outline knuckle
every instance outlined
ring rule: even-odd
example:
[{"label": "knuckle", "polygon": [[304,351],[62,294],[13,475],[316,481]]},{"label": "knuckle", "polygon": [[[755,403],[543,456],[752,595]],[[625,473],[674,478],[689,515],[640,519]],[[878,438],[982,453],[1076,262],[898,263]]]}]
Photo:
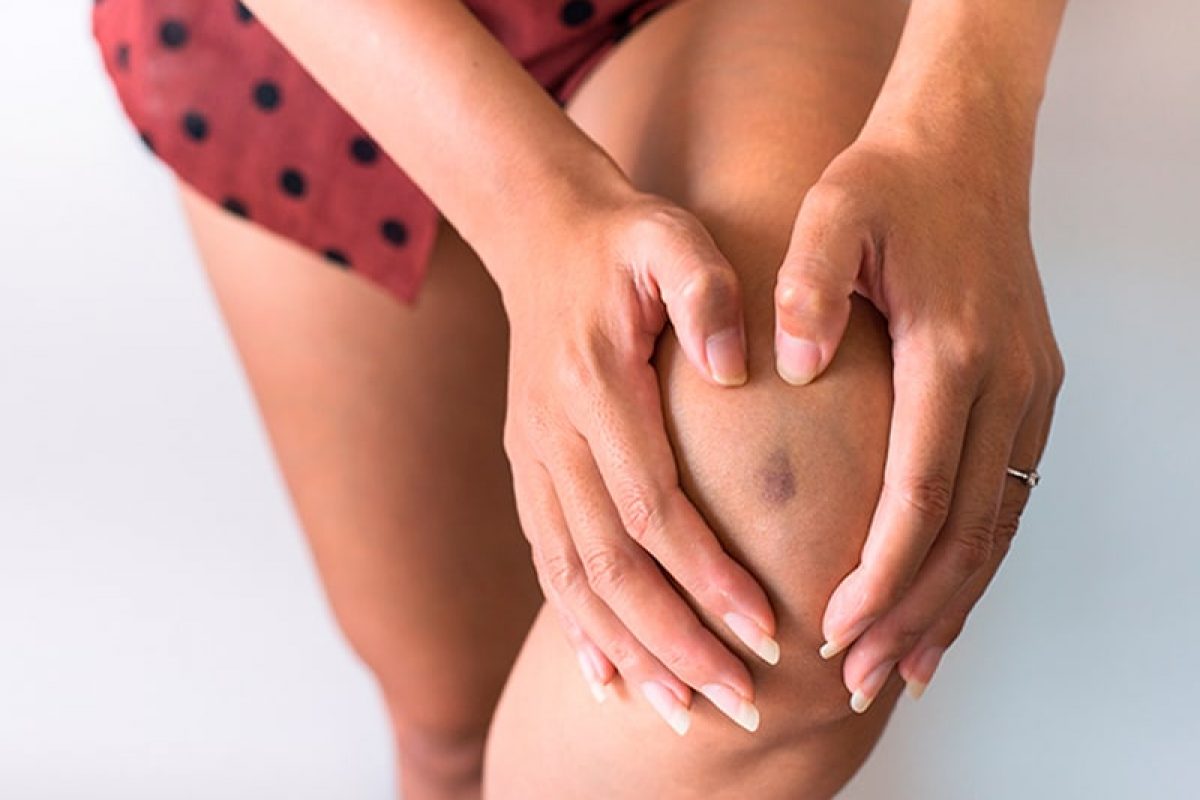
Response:
[{"label": "knuckle", "polygon": [[664,648],[659,655],[659,659],[668,670],[677,676],[684,676],[690,674],[694,665],[694,659],[692,654],[686,647],[672,646]]},{"label": "knuckle", "polygon": [[630,575],[631,561],[627,554],[618,548],[607,546],[592,549],[582,555],[583,565],[589,586],[599,595],[606,598],[611,598],[622,590]]},{"label": "knuckle", "polygon": [[951,548],[954,570],[961,575],[971,575],[983,567],[991,557],[993,546],[993,526],[977,520],[963,526],[955,533]]},{"label": "knuckle", "polygon": [[638,648],[628,636],[613,636],[607,641],[602,649],[606,657],[617,667],[618,671],[626,675],[630,674],[639,666],[641,659]]},{"label": "knuckle", "polygon": [[903,615],[898,617],[888,631],[888,638],[884,646],[886,657],[898,659],[911,650],[916,643],[927,631],[928,626],[924,621],[909,615]]},{"label": "knuckle", "polygon": [[564,353],[558,361],[555,370],[559,383],[572,393],[581,394],[590,390],[594,383],[595,371],[592,367],[592,359],[588,358],[585,352],[579,349],[571,349]]},{"label": "knuckle", "polygon": [[948,516],[952,501],[952,483],[950,478],[938,473],[931,473],[915,477],[903,483],[895,492],[905,505],[911,509],[930,526],[940,525]]},{"label": "knuckle", "polygon": [[811,253],[805,253],[792,257],[787,275],[781,275],[775,290],[774,299],[785,326],[790,321],[827,317],[847,304],[847,294],[839,291],[832,274],[835,269],[822,255]]},{"label": "knuckle", "polygon": [[1051,366],[1050,371],[1051,389],[1055,396],[1060,391],[1065,379],[1065,362],[1060,350],[1057,346],[1052,349],[1050,356]]},{"label": "knuckle", "polygon": [[1005,382],[1009,388],[1011,400],[1023,406],[1034,394],[1039,383],[1039,369],[1033,357],[1024,357],[1016,360],[1009,368],[1005,377]]},{"label": "knuckle", "polygon": [[529,402],[524,408],[519,422],[506,425],[505,434],[505,446],[510,458],[520,453],[523,447],[531,447],[535,451],[540,450],[540,446],[553,439],[557,430],[554,415],[548,405],[540,402]]},{"label": "knuckle", "polygon": [[956,611],[939,620],[927,643],[936,644],[943,647],[949,647],[959,638],[965,626],[967,615],[962,611]]},{"label": "knuckle", "polygon": [[657,537],[664,527],[661,493],[648,486],[636,486],[626,491],[621,497],[618,510],[625,528],[633,540],[641,544]]},{"label": "knuckle", "polygon": [[1020,511],[1018,510],[1003,517],[996,526],[994,537],[994,547],[998,548],[1000,552],[1005,553],[1010,549],[1019,527],[1020,517]]},{"label": "knuckle", "polygon": [[690,306],[726,306],[736,299],[738,288],[737,279],[731,268],[723,266],[710,266],[712,267],[694,269],[680,288],[680,299]]},{"label": "knuckle", "polygon": [[985,367],[988,353],[988,344],[985,338],[973,329],[940,334],[942,340],[938,347],[943,372],[960,376],[975,376],[981,374]]},{"label": "knuckle", "polygon": [[806,193],[802,202],[803,209],[809,213],[820,215],[844,213],[849,209],[853,208],[856,202],[857,195],[845,186],[835,181],[823,180],[811,186]]},{"label": "knuckle", "polygon": [[502,445],[505,455],[510,463],[514,462],[517,456],[519,446],[518,439],[515,428],[510,419],[504,426],[502,437]]},{"label": "knuckle", "polygon": [[540,565],[539,573],[559,596],[569,596],[576,591],[579,585],[580,575],[578,567],[570,557],[560,553],[548,554],[542,553],[540,557],[534,564]]}]

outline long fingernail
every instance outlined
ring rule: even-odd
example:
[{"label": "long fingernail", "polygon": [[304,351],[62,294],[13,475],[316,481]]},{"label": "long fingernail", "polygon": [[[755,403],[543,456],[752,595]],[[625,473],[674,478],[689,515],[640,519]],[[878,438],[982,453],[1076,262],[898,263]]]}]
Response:
[{"label": "long fingernail", "polygon": [[845,633],[832,638],[824,643],[819,649],[819,653],[823,659],[828,660],[832,658],[852,644],[873,621],[873,618],[868,617],[861,620]]},{"label": "long fingernail", "polygon": [[907,681],[907,692],[914,699],[918,699],[923,695],[935,672],[946,649],[945,647],[931,646],[921,652],[917,657],[912,671],[914,676]]},{"label": "long fingernail", "polygon": [[657,713],[681,736],[686,733],[690,725],[690,712],[677,698],[675,694],[663,684],[657,681],[649,681],[641,683],[641,689],[647,700]]},{"label": "long fingernail", "polygon": [[602,703],[606,698],[608,693],[606,685],[601,682],[600,677],[597,673],[595,664],[591,657],[581,649],[577,654],[580,666],[586,681],[596,701]]},{"label": "long fingernail", "polygon": [[737,691],[723,684],[706,684],[700,688],[701,693],[711,701],[715,706],[739,725],[752,733],[757,730],[760,720],[760,714],[756,706],[742,697]]},{"label": "long fingernail", "polygon": [[780,656],[780,647],[777,641],[765,632],[759,625],[749,618],[737,612],[729,612],[722,617],[725,623],[735,635],[763,660],[769,664],[774,665],[778,663]]},{"label": "long fingernail", "polygon": [[776,335],[776,364],[779,375],[787,382],[794,385],[805,385],[812,381],[817,372],[821,355],[820,350],[814,342],[787,334],[781,331]]},{"label": "long fingernail", "polygon": [[865,678],[861,686],[853,692],[850,702],[851,708],[856,712],[861,714],[868,709],[884,685],[893,667],[895,662],[886,662],[880,665]]},{"label": "long fingernail", "polygon": [[706,342],[706,354],[713,377],[719,383],[726,386],[738,386],[744,384],[747,378],[745,350],[741,331],[736,328],[732,328],[709,336]]}]

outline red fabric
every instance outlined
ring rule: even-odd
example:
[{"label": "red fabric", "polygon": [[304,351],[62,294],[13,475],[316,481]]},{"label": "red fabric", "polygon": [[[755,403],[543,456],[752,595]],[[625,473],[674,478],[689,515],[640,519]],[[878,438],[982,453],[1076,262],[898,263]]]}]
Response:
[{"label": "red fabric", "polygon": [[[181,179],[229,210],[324,255],[329,261],[377,283],[404,303],[415,300],[428,266],[440,214],[435,206],[241,4],[232,0],[95,0],[91,25],[104,65],[127,115],[149,148]],[[604,53],[637,23],[672,0],[476,0],[465,4],[560,104],[565,102]]]}]

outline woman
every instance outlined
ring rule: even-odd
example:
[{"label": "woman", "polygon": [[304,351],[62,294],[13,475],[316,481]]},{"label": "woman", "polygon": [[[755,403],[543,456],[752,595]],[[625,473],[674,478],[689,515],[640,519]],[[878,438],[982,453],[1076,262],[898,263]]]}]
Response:
[{"label": "woman", "polygon": [[905,682],[919,696],[1004,556],[1033,483],[1063,375],[1028,236],[1028,190],[1035,122],[1064,0],[765,1],[349,0],[339,3],[104,0],[95,6],[95,32],[121,99],[148,146],[175,170],[201,257],[243,362],[336,614],[351,644],[377,676],[393,725],[405,798],[828,798],[854,774],[878,738]]}]

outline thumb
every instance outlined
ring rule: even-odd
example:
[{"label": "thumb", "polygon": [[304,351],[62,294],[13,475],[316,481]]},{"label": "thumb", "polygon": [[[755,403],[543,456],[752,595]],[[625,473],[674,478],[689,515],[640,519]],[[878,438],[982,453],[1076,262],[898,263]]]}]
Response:
[{"label": "thumb", "polygon": [[804,385],[816,378],[831,362],[847,326],[851,307],[850,297],[860,270],[864,253],[862,228],[841,190],[826,190],[819,185],[809,190],[801,206],[788,249],[778,275],[775,292],[776,318],[776,369],[784,380],[795,385]]},{"label": "thumb", "polygon": [[671,238],[660,250],[650,269],[686,358],[711,382],[725,386],[739,386],[747,381],[746,348],[741,290],[736,272],[707,232],[702,228],[686,238]]}]

